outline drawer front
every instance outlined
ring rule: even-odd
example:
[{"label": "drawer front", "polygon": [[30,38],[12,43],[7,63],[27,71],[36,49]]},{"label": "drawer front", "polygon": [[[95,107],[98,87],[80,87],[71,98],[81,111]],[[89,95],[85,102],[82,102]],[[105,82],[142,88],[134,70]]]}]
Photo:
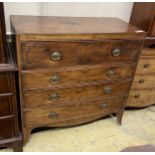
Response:
[{"label": "drawer front", "polygon": [[135,67],[134,65],[114,66],[110,66],[112,67],[107,66],[97,65],[97,66],[77,67],[72,67],[68,68],[68,67],[59,68],[44,70],[43,68],[42,70],[28,71],[23,72],[22,77],[22,85],[23,89],[42,88],[52,87],[56,85],[61,85],[75,83],[93,81],[97,81],[101,80],[103,81],[120,80],[124,78],[131,78],[133,74],[133,67]]},{"label": "drawer front", "polygon": [[0,119],[0,140],[6,139],[14,137],[14,131],[13,118],[8,118],[6,119]]},{"label": "drawer front", "polygon": [[0,94],[5,93],[9,93],[10,91],[10,74],[7,72],[3,73],[0,73]]},{"label": "drawer front", "polygon": [[47,91],[28,92],[23,94],[23,99],[24,107],[26,108],[46,106],[53,105],[65,105],[66,102],[77,102],[81,100],[84,100],[98,98],[110,97],[128,93],[129,88],[130,84],[129,82],[119,83],[105,84],[97,82],[99,83],[95,84],[97,83],[93,83],[96,85],[89,85],[85,86],[80,84],[76,84],[76,87],[70,88],[59,88]]},{"label": "drawer front", "polygon": [[47,67],[60,66],[68,66],[94,64],[109,63],[111,64],[112,62],[116,63],[125,62],[123,63],[130,62],[135,62],[137,59],[139,52],[140,47],[141,45],[141,41],[128,41],[130,40],[124,41],[126,40],[118,41],[112,41],[108,40],[110,41],[100,41],[78,42],[39,42],[21,43],[21,52],[22,50],[21,56],[23,69],[43,68]]},{"label": "drawer front", "polygon": [[147,90],[149,89],[144,89],[142,90],[131,90],[128,98],[127,105],[127,106],[132,107],[143,107],[155,104],[155,94],[154,96],[155,89]]},{"label": "drawer front", "polygon": [[132,89],[146,89],[147,88],[148,89],[155,88],[155,74],[153,74],[147,75],[149,74],[143,75],[137,75],[139,74],[135,75],[132,85]]},{"label": "drawer front", "polygon": [[148,58],[141,58],[139,61],[137,68],[137,69],[136,73],[139,74],[140,74],[155,73],[155,59],[150,58],[146,59]]},{"label": "drawer front", "polygon": [[12,105],[13,107],[12,102],[12,95],[11,94],[9,95],[5,95],[7,96],[0,95],[0,117],[9,115],[13,113],[12,110]]},{"label": "drawer front", "polygon": [[118,98],[108,99],[102,100],[98,100],[87,102],[80,103],[76,105],[72,106],[61,107],[57,107],[53,108],[53,107],[45,109],[38,109],[27,111],[24,114],[25,118],[25,122],[26,126],[33,126],[56,123],[57,122],[61,122],[61,121],[74,119],[86,116],[90,116],[96,114],[100,114],[108,111],[112,111],[115,112],[122,109],[124,106],[125,97],[120,97]]}]

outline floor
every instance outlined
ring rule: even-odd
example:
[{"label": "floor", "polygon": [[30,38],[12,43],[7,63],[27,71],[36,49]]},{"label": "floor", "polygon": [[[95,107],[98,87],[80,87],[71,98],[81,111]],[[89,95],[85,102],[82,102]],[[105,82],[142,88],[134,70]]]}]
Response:
[{"label": "floor", "polygon": [[[99,152],[104,151],[119,151],[127,147],[140,145],[151,144],[155,145],[155,106],[152,106],[144,109],[132,110],[126,110],[123,119],[122,126],[117,125],[115,117],[112,116],[108,118],[103,119],[84,125],[73,127],[66,128],[52,129],[35,133],[32,134],[27,144],[24,148],[24,152],[36,152],[36,151],[40,152],[44,151],[59,152],[71,152],[76,151],[74,152],[80,151],[84,152],[88,151],[92,152],[95,151]],[[0,150],[1,151],[13,151],[10,149]]]}]

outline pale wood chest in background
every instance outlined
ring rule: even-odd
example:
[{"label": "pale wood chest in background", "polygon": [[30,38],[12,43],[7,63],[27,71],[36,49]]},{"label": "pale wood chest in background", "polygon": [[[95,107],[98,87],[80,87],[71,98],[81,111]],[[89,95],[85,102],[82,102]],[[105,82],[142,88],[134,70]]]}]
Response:
[{"label": "pale wood chest in background", "polygon": [[128,107],[146,107],[155,104],[155,97],[154,93],[155,89],[155,77],[154,79],[155,71],[155,3],[147,2],[146,3],[142,2],[139,3],[135,1],[132,11],[130,22],[132,24],[139,27],[147,32],[147,35],[144,44],[143,48],[138,65],[135,77],[131,88],[130,93],[127,104]]},{"label": "pale wood chest in background", "polygon": [[117,117],[118,123],[121,123],[123,112],[139,58],[142,45],[145,37],[145,33],[137,28],[132,26],[117,18],[88,18],[84,17],[80,18],[64,17],[45,17],[23,16],[11,16],[12,30],[15,34],[15,40],[17,55],[19,73],[20,93],[22,120],[23,133],[24,143],[26,143],[29,137],[31,132],[34,128],[48,126],[65,126],[78,124],[88,122],[110,114],[115,113]]}]

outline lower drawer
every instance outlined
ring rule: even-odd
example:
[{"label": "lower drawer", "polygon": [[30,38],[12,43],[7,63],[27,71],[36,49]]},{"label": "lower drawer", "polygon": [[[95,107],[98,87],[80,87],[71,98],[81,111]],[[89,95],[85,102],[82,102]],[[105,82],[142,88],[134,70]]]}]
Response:
[{"label": "lower drawer", "polygon": [[130,82],[126,81],[124,82],[118,83],[120,82],[115,83],[103,84],[102,82],[92,83],[88,85],[88,83],[82,85],[81,82],[79,85],[77,82],[76,86],[75,86],[71,88],[55,88],[52,90],[45,91],[41,90],[42,91],[36,90],[33,92],[28,92],[23,94],[23,99],[24,107],[27,108],[41,107],[53,105],[58,105],[63,104],[66,102],[75,102],[82,100],[102,98],[115,96],[123,94],[127,94],[130,86]]},{"label": "lower drawer", "polygon": [[155,89],[150,89],[152,90],[146,89],[142,89],[144,90],[131,90],[127,101],[127,106],[130,107],[144,107],[155,104],[155,94],[154,96]]},{"label": "lower drawer", "polygon": [[0,140],[6,139],[14,137],[14,124],[13,126],[14,122],[13,124],[13,118],[9,118],[3,119],[0,118]]},{"label": "lower drawer", "polygon": [[11,91],[10,88],[10,81],[11,77],[9,76],[11,76],[9,72],[4,72],[0,73],[0,94],[3,93],[7,93]]},{"label": "lower drawer", "polygon": [[13,114],[12,108],[13,110],[12,106],[13,106],[12,100],[13,102],[12,95],[10,92],[9,94],[5,95],[4,94],[0,94],[0,117],[5,116],[12,114]]},{"label": "lower drawer", "polygon": [[145,89],[148,88],[146,89],[155,88],[155,74],[150,74],[142,75],[136,74],[138,75],[135,75],[132,85],[132,89]]},{"label": "lower drawer", "polygon": [[100,114],[111,111],[111,112],[115,112],[121,110],[124,106],[124,104],[126,96],[121,97],[109,98],[102,100],[98,100],[83,102],[64,107],[52,107],[41,109],[37,108],[33,110],[28,110],[24,112],[25,124],[30,127],[32,126],[36,126],[50,124],[67,120],[76,119],[86,116],[92,116],[90,115]]}]

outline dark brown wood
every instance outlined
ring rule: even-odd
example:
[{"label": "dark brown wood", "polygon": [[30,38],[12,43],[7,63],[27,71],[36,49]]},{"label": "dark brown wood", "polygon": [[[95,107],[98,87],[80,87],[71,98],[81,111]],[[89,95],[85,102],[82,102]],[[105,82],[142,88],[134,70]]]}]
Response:
[{"label": "dark brown wood", "polygon": [[6,61],[6,33],[5,26],[4,13],[4,9],[3,4],[4,3],[0,2],[0,63],[5,63]]},{"label": "dark brown wood", "polygon": [[140,53],[142,44],[145,36],[145,32],[122,21],[116,18],[90,18],[56,17],[45,17],[23,16],[12,16],[11,19],[12,30],[16,36],[15,37],[19,74],[20,94],[22,121],[23,137],[24,145],[28,140],[31,132],[34,128],[48,126],[64,126],[80,124],[94,120],[115,112],[119,125],[121,123],[123,112],[136,68]]},{"label": "dark brown wood", "polygon": [[0,93],[0,117],[8,115],[11,115],[13,113],[12,110],[11,105],[12,107],[12,93],[7,93],[9,94],[3,94],[1,95]]},{"label": "dark brown wood", "polygon": [[15,74],[17,70],[17,69],[12,57],[13,51],[7,46],[6,35],[5,27],[4,12],[3,3],[0,3],[0,147],[10,147],[14,149],[14,151],[22,151],[22,140],[19,128],[19,123],[17,107],[18,106],[17,102],[16,93],[16,87]]},{"label": "dark brown wood", "polygon": [[149,32],[148,32],[150,37],[155,37],[155,14],[154,12],[154,16],[150,27]]},{"label": "dark brown wood", "polygon": [[[18,119],[17,104],[16,97],[15,78],[15,69],[11,70],[10,71],[11,67],[4,71],[4,69],[3,64],[0,68],[3,68],[3,73],[1,70],[0,75],[0,86],[1,84],[0,91],[0,147],[10,147],[14,149],[14,151],[20,151],[22,147],[22,141],[18,139],[21,136],[20,133]],[[6,66],[5,67],[6,69]]]},{"label": "dark brown wood", "polygon": [[154,31],[155,27],[154,29],[154,24],[155,8],[155,3],[153,2],[135,2],[133,6],[133,7],[130,19],[130,24],[134,25],[138,27],[147,32],[147,36],[146,40],[144,44],[145,47],[148,47],[152,45],[153,44],[155,44]]}]

